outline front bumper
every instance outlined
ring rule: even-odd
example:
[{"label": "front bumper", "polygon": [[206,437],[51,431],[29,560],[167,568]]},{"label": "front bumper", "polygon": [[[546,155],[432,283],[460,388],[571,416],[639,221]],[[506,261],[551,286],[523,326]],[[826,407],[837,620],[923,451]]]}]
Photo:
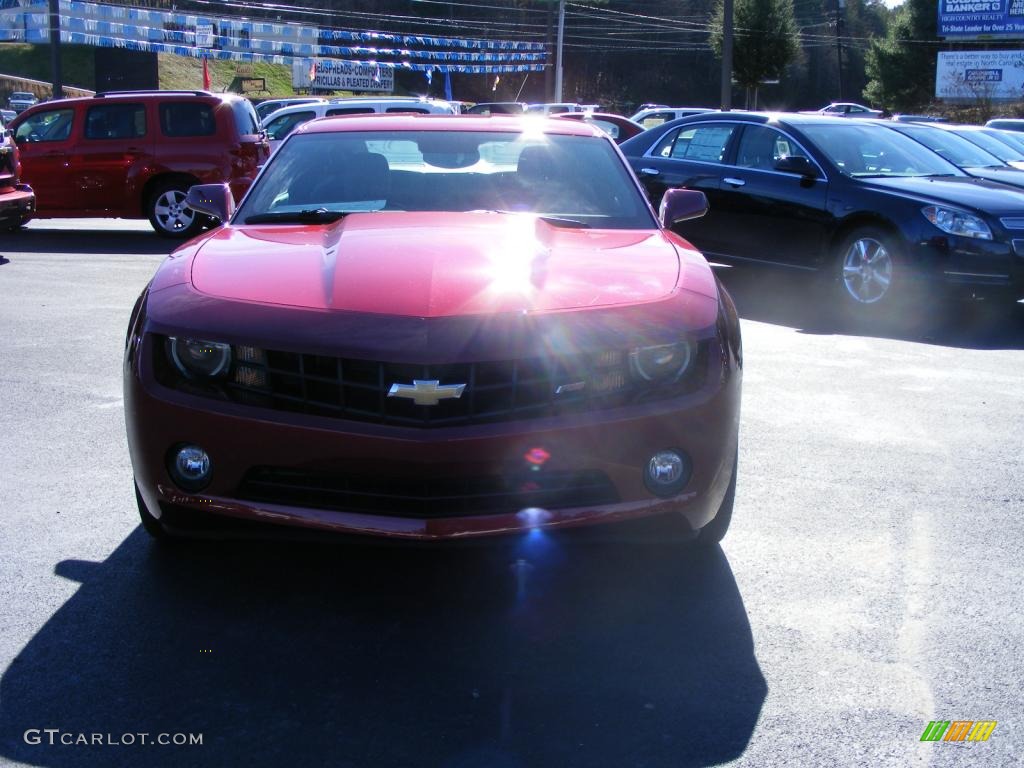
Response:
[{"label": "front bumper", "polygon": [[0,223],[7,224],[18,222],[31,217],[35,209],[35,195],[30,186],[23,184],[18,184],[13,187],[0,188]]},{"label": "front bumper", "polygon": [[928,276],[950,289],[967,295],[1000,297],[1011,296],[1015,299],[1024,296],[1024,231],[1019,239],[1009,236],[991,241],[952,236],[935,236],[921,242],[917,256],[920,261],[932,267],[925,272]]},{"label": "front bumper", "polygon": [[[174,533],[174,521],[184,515],[234,518],[283,526],[410,540],[458,540],[543,529],[571,528],[665,516],[670,526],[690,533],[710,522],[721,505],[734,471],[742,373],[729,349],[713,356],[704,385],[698,391],[673,399],[575,415],[481,425],[424,429],[387,426],[273,411],[192,396],[158,384],[148,363],[147,341],[134,339],[125,358],[125,403],[129,446],[137,484],[147,509]],[[527,507],[482,514],[453,503],[453,513],[427,517],[309,505],[249,500],[245,491],[253,472],[269,466],[279,473],[357,478],[385,476],[402,488],[425,478],[453,483],[476,478],[497,477],[544,481],[547,477],[583,472],[606,477],[615,499],[547,508]],[[644,484],[643,469],[653,452],[667,448],[682,449],[692,461],[691,478],[678,496],[665,499],[654,496]],[[210,455],[213,468],[209,485],[197,494],[176,487],[166,467],[170,450],[180,444],[198,444]]]}]

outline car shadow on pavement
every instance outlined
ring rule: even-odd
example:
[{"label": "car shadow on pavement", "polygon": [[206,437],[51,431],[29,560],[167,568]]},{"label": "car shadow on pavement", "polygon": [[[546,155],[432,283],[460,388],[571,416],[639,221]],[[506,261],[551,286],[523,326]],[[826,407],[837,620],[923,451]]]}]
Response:
[{"label": "car shadow on pavement", "polygon": [[[40,766],[118,765],[425,766],[496,768],[519,766],[708,766],[734,759],[745,751],[768,690],[755,657],[746,610],[721,549],[702,552],[661,545],[585,545],[535,532],[500,547],[435,550],[280,543],[200,543],[168,551],[155,545],[138,529],[102,563],[62,561],[55,571],[82,584],[14,660],[0,681],[0,756]],[[202,746],[94,746],[50,744],[44,731],[38,744],[26,743],[26,730],[48,728],[127,741],[121,734],[202,733]]]},{"label": "car shadow on pavement", "polygon": [[5,234],[0,242],[0,252],[9,258],[18,253],[49,254],[143,254],[152,255],[169,254],[184,241],[160,237],[151,230],[74,230],[58,228],[46,229],[44,222],[39,225],[11,234]]},{"label": "car shadow on pavement", "polygon": [[790,327],[809,334],[866,336],[969,349],[1024,349],[1024,305],[1005,302],[957,300],[940,303],[923,311],[919,309],[893,320],[867,325],[837,316],[834,302],[817,277],[809,273],[777,270],[752,265],[739,267],[716,266],[715,271],[735,302],[740,316],[744,319]]}]

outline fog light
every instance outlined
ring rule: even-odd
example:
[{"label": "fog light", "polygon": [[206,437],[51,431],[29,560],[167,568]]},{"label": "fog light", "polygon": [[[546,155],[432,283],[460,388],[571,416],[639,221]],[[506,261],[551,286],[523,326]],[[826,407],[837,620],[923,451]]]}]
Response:
[{"label": "fog light", "polygon": [[681,492],[689,480],[691,472],[690,462],[685,453],[677,450],[662,450],[654,454],[647,463],[644,473],[644,481],[647,488],[657,496],[665,497],[674,496]]},{"label": "fog light", "polygon": [[185,445],[173,452],[170,470],[172,478],[183,490],[196,491],[206,486],[210,479],[211,462],[207,453],[198,446],[190,445]]}]

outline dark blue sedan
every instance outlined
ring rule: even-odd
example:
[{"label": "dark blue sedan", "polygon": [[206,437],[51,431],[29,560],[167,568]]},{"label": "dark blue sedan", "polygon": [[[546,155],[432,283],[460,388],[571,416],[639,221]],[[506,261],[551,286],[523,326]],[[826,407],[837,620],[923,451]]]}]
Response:
[{"label": "dark blue sedan", "polygon": [[1024,192],[985,179],[974,178],[910,138],[873,121],[786,114],[714,112],[673,121],[647,131],[620,146],[656,206],[667,188],[684,187],[704,191],[711,209],[704,218],[682,223],[675,229],[712,259],[751,261],[822,273],[840,309],[863,319],[890,316],[915,300],[933,300],[950,292],[1015,301],[1024,295]]}]

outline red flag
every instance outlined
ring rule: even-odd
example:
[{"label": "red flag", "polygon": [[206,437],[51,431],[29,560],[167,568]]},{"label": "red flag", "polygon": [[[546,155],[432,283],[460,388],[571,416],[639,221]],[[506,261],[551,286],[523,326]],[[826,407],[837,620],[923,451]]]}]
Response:
[{"label": "red flag", "polygon": [[205,58],[203,58],[203,90],[210,90],[211,86],[211,82],[208,67],[208,60]]}]

